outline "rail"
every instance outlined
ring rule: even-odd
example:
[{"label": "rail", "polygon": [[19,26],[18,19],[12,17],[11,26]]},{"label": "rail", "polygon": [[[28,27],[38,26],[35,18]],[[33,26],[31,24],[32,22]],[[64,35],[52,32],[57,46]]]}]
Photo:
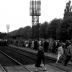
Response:
[{"label": "rail", "polygon": [[[31,71],[27,68],[21,63],[15,59],[11,57],[7,54],[0,50],[1,54],[2,53],[9,58],[21,66],[29,72],[33,72]],[[1,66],[1,67],[3,71],[3,72],[7,72],[3,66]]]},{"label": "rail", "polygon": [[7,72],[7,71],[4,66],[3,67],[0,63],[0,68],[1,68],[3,72]]}]

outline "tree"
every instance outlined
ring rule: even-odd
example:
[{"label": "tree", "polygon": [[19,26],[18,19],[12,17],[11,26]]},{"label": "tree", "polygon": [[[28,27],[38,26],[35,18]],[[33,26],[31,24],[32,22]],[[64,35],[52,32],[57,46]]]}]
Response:
[{"label": "tree", "polygon": [[47,31],[48,35],[49,38],[57,39],[57,35],[58,37],[57,32],[57,31],[62,21],[62,19],[55,19],[57,18],[53,19],[50,23],[48,27],[48,33]]},{"label": "tree", "polygon": [[45,23],[41,24],[40,29],[40,37],[46,39],[47,39],[47,34],[48,26],[48,22],[43,22]]},{"label": "tree", "polygon": [[66,20],[63,20],[63,21],[59,27],[57,31],[57,35],[59,36],[58,39],[65,41],[68,39],[71,39],[72,34],[71,30],[72,32],[72,21],[71,17]]}]

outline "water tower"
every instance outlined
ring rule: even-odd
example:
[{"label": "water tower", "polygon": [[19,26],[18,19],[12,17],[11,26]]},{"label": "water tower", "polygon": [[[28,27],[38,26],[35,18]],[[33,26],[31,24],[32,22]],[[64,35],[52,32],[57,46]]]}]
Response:
[{"label": "water tower", "polygon": [[[34,31],[33,26],[39,24],[39,16],[41,16],[41,1],[39,0],[30,0],[30,15],[32,18],[32,39],[34,36]],[[39,27],[38,28],[39,30]]]}]

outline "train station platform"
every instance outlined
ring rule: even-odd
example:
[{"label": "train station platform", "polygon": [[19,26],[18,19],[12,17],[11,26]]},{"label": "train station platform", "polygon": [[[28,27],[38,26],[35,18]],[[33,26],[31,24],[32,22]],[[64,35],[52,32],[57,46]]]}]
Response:
[{"label": "train station platform", "polygon": [[[37,53],[37,51],[30,48],[21,47],[13,46],[15,45],[10,45],[8,46],[14,47],[20,49],[33,53]],[[50,57],[54,59],[57,59],[57,55],[52,53],[47,53],[46,51],[45,56],[46,56]]]},{"label": "train station platform", "polygon": [[[22,47],[18,47],[13,45],[9,45],[9,46],[20,49],[26,51],[36,54],[37,52],[38,51],[28,48]],[[57,54],[45,52],[45,56],[51,58],[49,59],[57,60]],[[72,62],[70,62],[68,63],[72,65]]]},{"label": "train station platform", "polygon": [[[54,63],[50,65],[46,64],[45,66],[47,70],[48,71],[43,71],[46,72],[72,72],[72,63],[70,62],[68,63],[71,65],[63,66],[62,64],[58,64]],[[19,47],[11,45],[8,46],[12,47],[26,51],[33,53],[37,54],[36,53],[38,52],[34,50],[29,48]],[[51,58],[55,60],[57,59],[57,55],[52,53],[47,53],[46,51],[45,56],[46,56]],[[34,72],[35,69],[35,65],[33,64],[31,65],[26,65],[27,68],[31,70],[29,71],[33,71]],[[38,72],[43,72],[41,70]]]},{"label": "train station platform", "polygon": [[[33,65],[23,65],[29,70],[27,70],[22,66],[8,66],[10,67],[7,66],[4,68],[8,71],[6,72],[35,72],[36,70],[35,65],[34,67],[34,63]],[[47,71],[43,71],[43,69],[42,68],[38,68],[38,72],[64,72],[66,72],[62,70],[52,66],[46,64],[45,66],[46,70]],[[2,72],[1,68],[0,71],[1,72]]]}]

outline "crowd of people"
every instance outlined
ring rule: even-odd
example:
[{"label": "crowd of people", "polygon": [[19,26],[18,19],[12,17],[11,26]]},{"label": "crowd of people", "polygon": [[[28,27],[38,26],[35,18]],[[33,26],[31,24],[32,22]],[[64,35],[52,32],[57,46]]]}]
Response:
[{"label": "crowd of people", "polygon": [[45,65],[44,60],[44,53],[47,52],[53,53],[58,55],[57,58],[56,64],[57,63],[62,63],[65,67],[67,65],[69,61],[72,61],[72,41],[71,40],[67,40],[63,42],[64,41],[58,40],[54,40],[50,39],[52,40],[39,40],[41,41],[36,40],[22,41],[17,42],[19,41],[15,41],[15,43],[13,42],[15,45],[22,46],[28,48],[32,48],[30,49],[37,50],[38,51],[37,56],[37,60],[35,65],[36,67],[40,67],[41,63],[42,60],[44,65]]},{"label": "crowd of people", "polygon": [[72,60],[72,42],[70,40],[69,42],[67,41],[64,43],[60,43],[59,47],[58,48],[58,55],[56,63],[60,62],[61,63],[65,66],[67,66],[68,62]]},{"label": "crowd of people", "polygon": [[[57,60],[56,63],[62,63],[64,66],[67,66],[68,62],[72,60],[72,41],[69,41],[69,40],[64,42],[61,41],[54,41],[53,45],[54,49],[52,48],[52,50],[53,52],[57,52],[57,54],[58,56],[57,56]],[[41,41],[39,42],[39,49],[37,54],[37,62],[36,62],[36,67],[40,67],[41,63],[43,63],[43,65],[45,66],[45,56],[44,56],[44,52],[47,52],[49,47],[49,43],[46,41],[42,44],[42,42]],[[43,49],[47,47],[47,49]],[[44,69],[45,71],[46,69]],[[55,50],[54,49],[55,49]],[[54,51],[53,50],[54,50]]]},{"label": "crowd of people", "polygon": [[38,50],[39,43],[40,44],[43,46],[45,52],[50,52],[48,51],[55,53],[56,53],[59,41],[49,40],[39,40],[41,41],[35,40],[13,40],[9,42],[9,43],[14,45],[23,47],[28,48],[35,49],[33,50]]}]

